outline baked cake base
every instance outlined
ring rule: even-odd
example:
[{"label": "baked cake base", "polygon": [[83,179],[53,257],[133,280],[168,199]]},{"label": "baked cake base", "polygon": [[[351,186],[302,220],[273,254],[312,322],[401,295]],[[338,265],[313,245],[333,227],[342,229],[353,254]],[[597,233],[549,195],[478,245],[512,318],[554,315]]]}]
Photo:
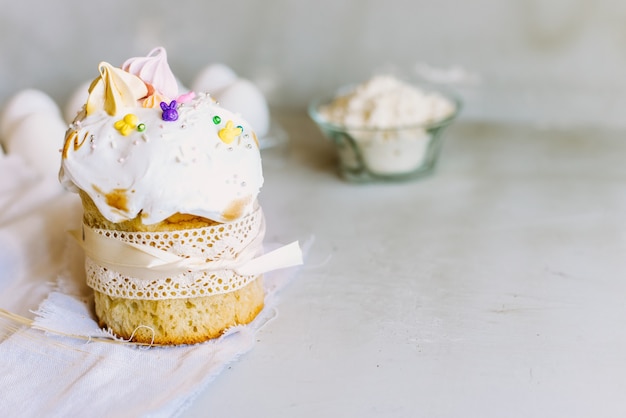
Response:
[{"label": "baked cake base", "polygon": [[246,324],[252,321],[264,306],[264,292],[262,275],[242,288],[229,293],[201,297],[177,299],[149,300],[129,299],[112,297],[94,290],[96,312],[101,327],[106,327],[121,338],[135,342],[167,345],[199,343],[222,335],[224,331],[232,326]]},{"label": "baked cake base", "polygon": [[[262,274],[243,287],[231,292],[188,298],[170,298],[151,300],[114,297],[94,289],[95,310],[100,326],[108,329],[121,338],[134,342],[165,345],[198,343],[221,336],[229,327],[250,323],[263,308],[265,295]],[[83,220],[89,227],[107,229],[113,231],[172,231],[205,227],[220,224],[209,219],[183,214],[176,214],[163,221],[153,225],[146,225],[141,222],[141,217],[118,223],[111,222],[104,218],[88,195],[81,190],[80,194],[84,209]]]}]

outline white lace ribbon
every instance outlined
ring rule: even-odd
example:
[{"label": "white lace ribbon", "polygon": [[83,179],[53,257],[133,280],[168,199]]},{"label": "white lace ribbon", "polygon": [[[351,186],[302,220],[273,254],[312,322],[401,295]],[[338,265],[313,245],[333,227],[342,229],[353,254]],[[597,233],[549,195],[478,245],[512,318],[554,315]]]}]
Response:
[{"label": "white lace ribbon", "polygon": [[[144,233],[95,229],[83,224],[82,231],[75,230],[70,232],[84,249],[88,264],[99,266],[102,274],[96,272],[97,277],[92,278],[88,277],[88,281],[102,282],[115,271],[115,277],[122,278],[126,281],[136,282],[141,287],[154,285],[148,283],[176,277],[187,276],[196,278],[201,277],[211,277],[214,282],[216,275],[226,271],[226,281],[230,276],[233,283],[220,284],[220,288],[231,291],[248,283],[250,279],[242,280],[242,277],[253,277],[270,271],[303,264],[302,252],[297,241],[291,243],[264,254],[259,255],[262,249],[262,242],[264,237],[265,225],[262,213],[259,208],[258,213],[249,216],[261,216],[257,231],[249,231],[255,235],[249,242],[235,249],[236,256],[225,254],[214,260],[208,260],[197,256],[179,255],[154,246],[131,242],[123,237],[140,235]],[[150,234],[168,234],[170,240],[172,236],[187,236],[199,232],[195,230],[165,231]],[[106,290],[108,286],[105,282],[101,289]],[[200,283],[190,285],[200,287],[204,283]],[[98,289],[102,286],[91,286]],[[120,296],[115,293],[110,296]],[[161,297],[149,297],[153,299]]]}]

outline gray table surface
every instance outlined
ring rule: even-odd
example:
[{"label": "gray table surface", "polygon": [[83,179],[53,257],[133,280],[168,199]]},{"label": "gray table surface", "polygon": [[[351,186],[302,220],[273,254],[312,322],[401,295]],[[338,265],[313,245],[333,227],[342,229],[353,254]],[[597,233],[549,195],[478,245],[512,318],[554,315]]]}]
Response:
[{"label": "gray table surface", "polygon": [[284,113],[277,116],[290,137],[289,145],[264,151],[266,182],[260,198],[268,221],[268,239],[287,242],[294,238],[316,238],[305,265],[296,279],[280,295],[277,318],[263,327],[253,350],[228,367],[181,416],[192,417],[552,417],[624,416],[626,410],[622,389],[626,384],[626,257],[626,165],[623,132],[588,129],[551,130],[525,126],[462,122],[448,130],[439,166],[434,176],[410,183],[356,185],[344,182],[335,175],[333,150],[304,114]]}]

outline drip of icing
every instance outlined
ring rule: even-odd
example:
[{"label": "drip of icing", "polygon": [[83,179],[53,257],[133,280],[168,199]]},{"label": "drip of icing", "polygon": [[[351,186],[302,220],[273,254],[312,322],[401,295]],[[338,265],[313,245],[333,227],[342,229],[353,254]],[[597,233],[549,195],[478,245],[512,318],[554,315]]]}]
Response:
[{"label": "drip of icing", "polygon": [[141,79],[118,68],[116,68],[105,62],[99,63],[100,76],[93,81],[89,88],[89,95],[86,105],[86,114],[90,115],[102,110],[112,116],[116,115],[118,108],[136,106],[139,99],[146,96],[148,90],[145,84]]},{"label": "drip of icing", "polygon": [[121,68],[126,71],[140,78],[153,86],[158,93],[170,99],[175,99],[178,95],[178,83],[169,66],[165,49],[161,47],[156,47],[145,57],[136,57],[127,59],[123,64]]}]

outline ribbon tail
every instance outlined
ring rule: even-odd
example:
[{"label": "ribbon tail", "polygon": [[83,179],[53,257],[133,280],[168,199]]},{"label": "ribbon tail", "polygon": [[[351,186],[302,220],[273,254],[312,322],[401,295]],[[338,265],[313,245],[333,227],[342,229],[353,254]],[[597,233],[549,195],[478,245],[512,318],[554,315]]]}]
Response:
[{"label": "ribbon tail", "polygon": [[245,264],[235,269],[235,273],[242,275],[256,275],[279,269],[295,266],[303,264],[303,256],[298,241],[295,241],[270,252],[269,252],[249,261]]}]

